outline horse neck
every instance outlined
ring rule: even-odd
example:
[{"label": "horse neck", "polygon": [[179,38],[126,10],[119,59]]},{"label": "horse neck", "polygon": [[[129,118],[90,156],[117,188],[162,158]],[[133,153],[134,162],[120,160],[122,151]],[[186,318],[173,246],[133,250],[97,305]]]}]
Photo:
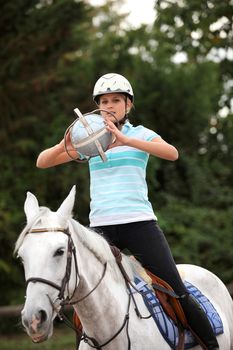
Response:
[{"label": "horse neck", "polygon": [[[85,329],[97,329],[98,323],[101,323],[101,333],[106,326],[106,334],[109,334],[109,320],[118,319],[122,322],[122,320],[126,313],[128,301],[128,294],[123,277],[118,270],[118,266],[114,270],[113,263],[108,261],[105,274],[99,285],[97,287],[89,296],[82,301],[74,305],[76,311],[80,318]],[[100,261],[96,255],[85,246],[80,247],[80,243],[78,243],[79,248],[77,258],[79,267],[80,281],[79,285],[76,290],[74,298],[79,299],[88,294],[98,283],[102,277],[104,272],[104,263]]]}]

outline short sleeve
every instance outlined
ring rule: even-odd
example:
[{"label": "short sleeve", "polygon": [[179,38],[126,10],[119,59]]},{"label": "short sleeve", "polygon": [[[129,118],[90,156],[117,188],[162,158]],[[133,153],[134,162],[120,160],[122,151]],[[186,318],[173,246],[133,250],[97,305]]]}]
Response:
[{"label": "short sleeve", "polygon": [[143,137],[143,139],[147,141],[151,141],[153,139],[157,137],[160,137],[160,135],[153,131],[147,128],[144,128]]}]

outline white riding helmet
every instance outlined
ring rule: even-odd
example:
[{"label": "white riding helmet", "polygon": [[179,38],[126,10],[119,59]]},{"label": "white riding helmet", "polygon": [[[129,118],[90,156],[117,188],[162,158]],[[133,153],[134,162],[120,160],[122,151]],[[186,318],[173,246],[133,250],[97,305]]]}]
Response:
[{"label": "white riding helmet", "polygon": [[134,95],[132,87],[128,80],[123,76],[119,74],[115,73],[108,73],[99,78],[96,83],[93,90],[93,100],[97,103],[98,103],[98,99],[100,95],[111,93],[122,93],[128,95],[128,96],[132,102],[133,101]]}]

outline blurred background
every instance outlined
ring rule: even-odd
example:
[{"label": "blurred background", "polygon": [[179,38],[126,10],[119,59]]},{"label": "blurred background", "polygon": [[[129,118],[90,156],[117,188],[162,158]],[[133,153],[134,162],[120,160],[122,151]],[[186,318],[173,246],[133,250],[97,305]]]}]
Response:
[{"label": "blurred background", "polygon": [[[1,349],[54,349],[74,349],[74,335],[69,331],[64,331],[61,324],[57,324],[57,331],[70,337],[65,346],[56,336],[46,344],[32,345],[25,335],[21,334],[19,309],[14,306],[23,304],[25,291],[23,270],[13,253],[15,241],[26,223],[23,208],[26,192],[30,191],[36,195],[42,205],[56,210],[73,185],[77,184],[77,196],[74,215],[83,225],[88,224],[89,199],[88,165],[72,162],[49,169],[37,169],[35,164],[38,154],[44,149],[57,143],[63,138],[65,130],[75,119],[73,109],[77,107],[85,114],[95,108],[91,95],[94,84],[101,75],[110,72],[120,73],[130,81],[135,93],[135,106],[130,118],[132,124],[141,124],[154,130],[170,143],[178,148],[181,157],[174,163],[151,157],[147,177],[152,204],[171,247],[177,263],[190,263],[202,266],[217,274],[230,289],[233,281],[233,164],[232,160],[233,150],[233,31],[232,26],[233,0],[158,0],[142,2],[117,0],[100,1],[96,0],[16,0],[1,1],[0,26],[0,108],[1,128],[0,133],[1,151],[0,156],[1,172],[0,213],[0,313]],[[17,334],[20,338],[14,339]]]}]

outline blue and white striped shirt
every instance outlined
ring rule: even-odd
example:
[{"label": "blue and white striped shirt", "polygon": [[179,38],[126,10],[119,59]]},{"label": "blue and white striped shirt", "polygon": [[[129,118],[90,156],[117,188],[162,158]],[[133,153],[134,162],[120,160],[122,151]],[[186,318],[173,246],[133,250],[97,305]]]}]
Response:
[{"label": "blue and white striped shirt", "polygon": [[[90,181],[90,193],[91,197],[90,212],[90,227],[128,223],[147,220],[156,219],[152,206],[148,199],[148,190],[146,180],[146,169],[149,157],[149,154],[138,149],[127,146],[118,146],[106,151],[107,162],[103,162],[99,156],[89,159]],[[149,141],[156,137],[160,136],[154,132],[142,126],[133,127],[128,121],[122,128],[122,132],[127,136]]]}]

